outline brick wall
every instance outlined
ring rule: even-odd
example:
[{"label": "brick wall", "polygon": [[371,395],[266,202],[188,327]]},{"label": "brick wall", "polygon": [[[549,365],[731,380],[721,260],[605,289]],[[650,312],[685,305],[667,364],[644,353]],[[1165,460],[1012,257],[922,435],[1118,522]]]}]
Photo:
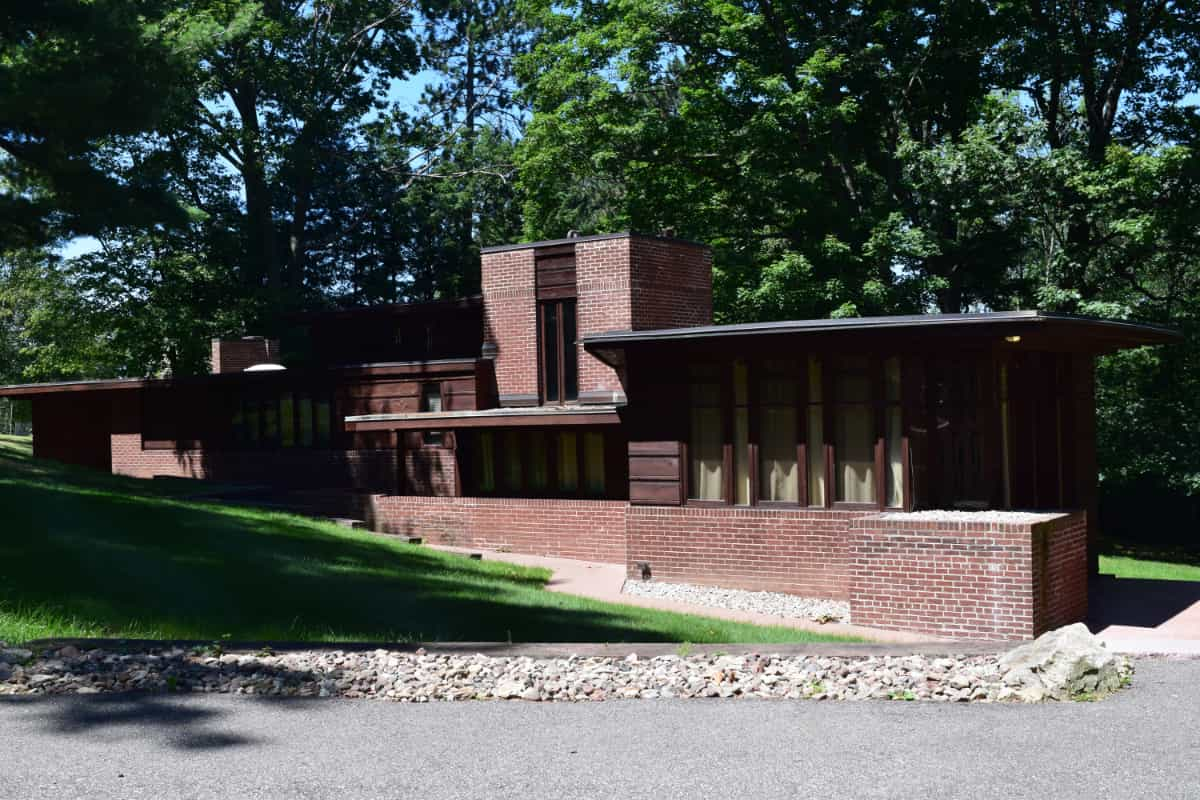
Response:
[{"label": "brick wall", "polygon": [[496,347],[495,376],[501,405],[526,402],[532,397],[535,404],[538,392],[535,267],[533,248],[483,253],[481,259],[482,289],[485,300],[484,315],[484,343]]},{"label": "brick wall", "polygon": [[630,577],[638,577],[638,562],[649,562],[653,579],[781,592],[805,596],[846,600],[849,592],[848,549],[848,529],[852,520],[866,512],[729,508],[631,506],[628,516],[628,570]]},{"label": "brick wall", "polygon": [[1084,620],[1088,610],[1088,544],[1089,522],[1086,512],[1078,512],[1034,526],[1034,554],[1033,571],[1035,606],[1035,635],[1068,624]]},{"label": "brick wall", "polygon": [[[1021,639],[1039,635],[1053,620],[1053,627],[1082,619],[1086,612],[1086,520],[1081,513],[1038,523],[938,522],[887,515],[865,517],[851,524],[851,617],[856,624],[968,639]],[[1040,569],[1036,541],[1047,540],[1045,567]]]},{"label": "brick wall", "polygon": [[625,561],[626,502],[618,501],[399,496],[377,495],[371,498],[370,523],[375,530],[402,536],[419,536],[431,543],[614,563]]},{"label": "brick wall", "polygon": [[281,359],[279,340],[261,337],[245,337],[240,339],[226,340],[214,339],[211,343],[211,372],[215,374],[219,373],[240,372],[251,366],[266,363],[278,363]]},{"label": "brick wall", "polygon": [[640,237],[633,240],[631,260],[632,330],[702,326],[712,324],[712,256],[709,247],[684,241]]},{"label": "brick wall", "polygon": [[[437,496],[451,496],[457,494],[457,465],[454,450],[448,446],[432,445],[419,445],[406,449],[403,456],[405,481],[405,492],[409,494]],[[416,438],[420,440],[420,434],[416,434]]]},{"label": "brick wall", "polygon": [[[587,334],[613,330],[629,330],[632,326],[631,307],[630,261],[634,238],[625,237],[582,242],[576,245],[576,268],[578,335],[581,341]],[[614,370],[583,350],[582,345],[577,343],[580,397],[586,400],[590,396],[596,399],[623,399],[624,393],[619,378]]]}]

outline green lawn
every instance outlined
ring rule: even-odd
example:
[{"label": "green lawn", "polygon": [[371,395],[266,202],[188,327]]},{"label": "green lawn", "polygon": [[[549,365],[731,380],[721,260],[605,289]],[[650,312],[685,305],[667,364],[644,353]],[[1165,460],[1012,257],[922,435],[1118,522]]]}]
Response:
[{"label": "green lawn", "polygon": [[1100,556],[1100,573],[1126,578],[1200,582],[1200,551],[1176,546],[1158,546],[1112,540],[1104,542],[1103,552]]},{"label": "green lawn", "polygon": [[338,641],[614,641],[773,642],[835,639],[780,627],[762,627],[592,601],[545,591],[548,571],[489,561],[480,562],[298,516],[184,500],[177,496],[193,488],[181,481],[137,481],[31,459],[28,438],[0,438],[0,641],[21,642],[37,638],[103,636],[142,638]]}]

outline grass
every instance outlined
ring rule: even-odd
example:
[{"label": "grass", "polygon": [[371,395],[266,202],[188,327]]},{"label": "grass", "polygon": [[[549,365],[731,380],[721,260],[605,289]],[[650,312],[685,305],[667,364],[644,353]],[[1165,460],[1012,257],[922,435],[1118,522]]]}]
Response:
[{"label": "grass", "polygon": [[138,481],[31,458],[29,438],[0,437],[0,640],[13,643],[51,637],[101,637],[208,640],[377,641],[773,642],[833,640],[837,637],[606,603],[546,591],[549,571],[462,557],[293,515],[186,500],[195,487],[180,481]]},{"label": "grass", "polygon": [[1200,582],[1200,551],[1176,545],[1157,545],[1114,540],[1106,540],[1100,558],[1100,573],[1113,575],[1122,578]]}]

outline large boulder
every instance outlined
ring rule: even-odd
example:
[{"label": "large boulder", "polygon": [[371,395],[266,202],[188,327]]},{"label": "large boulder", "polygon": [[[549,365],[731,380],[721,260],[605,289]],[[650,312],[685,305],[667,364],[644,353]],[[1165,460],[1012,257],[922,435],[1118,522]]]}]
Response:
[{"label": "large boulder", "polygon": [[1004,686],[999,698],[1035,702],[1045,699],[1061,700],[1097,698],[1113,692],[1125,685],[1133,670],[1127,658],[1108,651],[1100,640],[1089,632],[1085,624],[1077,623],[1044,634],[1033,641],[1017,647],[1002,656],[998,662]]}]

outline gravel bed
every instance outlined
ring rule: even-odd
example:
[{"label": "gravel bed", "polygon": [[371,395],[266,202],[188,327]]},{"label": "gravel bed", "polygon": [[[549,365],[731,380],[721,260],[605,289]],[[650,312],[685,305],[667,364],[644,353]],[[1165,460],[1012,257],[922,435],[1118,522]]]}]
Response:
[{"label": "gravel bed", "polygon": [[652,597],[712,607],[760,613],[774,616],[822,621],[848,622],[850,618],[850,603],[824,599],[806,598],[788,594],[762,591],[753,591],[657,581],[643,581],[630,579],[626,581],[622,589],[623,593],[635,596]]},{"label": "gravel bed", "polygon": [[817,657],[813,656],[729,655],[674,655],[643,659],[634,654],[625,657],[543,658],[415,652],[314,650],[272,654],[219,654],[208,650],[153,650],[131,653],[67,648],[35,655],[22,651],[0,649],[0,695],[90,694],[128,691],[221,693],[272,696],[375,698],[406,702],[503,699],[539,701],[593,701],[635,698],[729,698],[894,699],[940,701],[998,701],[1027,699],[1003,676],[998,656]]},{"label": "gravel bed", "polygon": [[1033,512],[990,510],[975,511],[961,510],[924,510],[909,512],[883,512],[878,515],[878,519],[906,521],[959,522],[978,522],[1020,524],[1032,524],[1052,520],[1065,515],[1061,512]]}]

